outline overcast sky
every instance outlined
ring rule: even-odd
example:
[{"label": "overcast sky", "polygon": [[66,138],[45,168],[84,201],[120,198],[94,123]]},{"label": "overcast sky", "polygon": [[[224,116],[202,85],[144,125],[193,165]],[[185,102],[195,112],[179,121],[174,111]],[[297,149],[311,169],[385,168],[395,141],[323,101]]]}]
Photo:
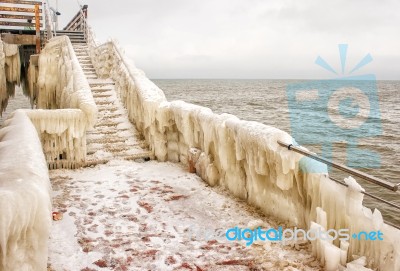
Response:
[{"label": "overcast sky", "polygon": [[[116,0],[112,1],[82,0],[82,4],[89,4],[89,21],[99,41],[104,42],[111,38],[116,39],[139,68],[143,69],[150,78],[284,78],[336,78],[336,76],[315,64],[316,57],[320,56],[336,70],[341,71],[338,44],[347,42],[348,46],[347,72],[351,70],[366,54],[370,53],[373,58],[372,62],[360,70],[357,74],[373,73],[380,79],[400,79],[400,0],[332,0],[328,1],[314,0],[146,0]],[[60,15],[60,26],[64,26],[79,9],[76,0],[58,0]],[[55,6],[55,0],[49,0],[51,4]]]}]

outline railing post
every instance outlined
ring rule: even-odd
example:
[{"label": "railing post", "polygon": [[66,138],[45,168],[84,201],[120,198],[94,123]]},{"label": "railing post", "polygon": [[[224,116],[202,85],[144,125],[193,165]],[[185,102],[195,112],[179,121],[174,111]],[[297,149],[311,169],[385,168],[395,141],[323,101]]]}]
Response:
[{"label": "railing post", "polygon": [[45,1],[44,5],[44,9],[45,19],[46,25],[45,23],[47,36],[46,42],[53,37],[52,29],[51,24],[51,16],[49,14],[48,4]]},{"label": "railing post", "polygon": [[35,20],[36,38],[36,53],[39,54],[41,49],[40,32],[40,19],[39,10],[39,6],[37,3],[35,6]]}]

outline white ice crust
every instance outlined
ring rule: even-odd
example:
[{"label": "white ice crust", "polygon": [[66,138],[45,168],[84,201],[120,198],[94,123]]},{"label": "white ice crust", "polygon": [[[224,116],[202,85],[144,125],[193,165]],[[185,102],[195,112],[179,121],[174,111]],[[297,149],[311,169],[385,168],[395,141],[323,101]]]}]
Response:
[{"label": "white ice crust", "polygon": [[37,107],[40,110],[27,110],[26,112],[31,119],[39,134],[43,147],[44,152],[50,168],[74,168],[83,165],[86,158],[86,131],[91,129],[97,120],[97,107],[94,101],[89,84],[78,61],[71,43],[67,36],[59,36],[50,40],[42,51],[39,57],[39,68],[37,93],[31,93],[31,97],[36,97]]},{"label": "white ice crust", "polygon": [[50,194],[51,190],[46,161],[43,154],[41,145],[35,128],[23,110],[16,110],[12,117],[5,122],[5,127],[0,130],[0,270],[46,270],[47,264],[48,239],[51,225],[51,199]]},{"label": "white ice crust", "polygon": [[[234,116],[226,114],[214,114],[210,109],[179,101],[168,102],[163,92],[138,69],[123,56],[114,41],[98,46],[92,46],[90,51],[92,60],[98,75],[112,78],[116,83],[116,89],[129,114],[129,118],[144,135],[158,160],[188,163],[188,149],[195,148],[202,152],[196,163],[196,173],[211,185],[220,185],[226,187],[235,195],[246,200],[251,204],[257,206],[265,213],[287,222],[290,225],[305,228],[349,229],[351,233],[362,231],[381,230],[385,241],[367,241],[350,238],[349,242],[312,242],[314,254],[325,264],[327,270],[336,270],[339,266],[343,268],[357,256],[366,256],[365,266],[382,270],[400,270],[400,231],[384,223],[379,211],[371,211],[362,205],[363,198],[362,189],[352,178],[345,181],[351,186],[347,188],[330,180],[326,174],[305,173],[299,169],[299,161],[302,156],[277,145],[277,139],[291,144],[293,141],[290,135],[278,129],[255,122],[243,121]],[[354,270],[355,263],[351,263],[347,270]]]},{"label": "white ice crust", "polygon": [[0,36],[0,115],[5,109],[7,105],[9,97],[14,95],[15,89],[15,84],[20,85],[20,73],[21,69],[20,56],[18,46],[13,44],[3,43]]}]

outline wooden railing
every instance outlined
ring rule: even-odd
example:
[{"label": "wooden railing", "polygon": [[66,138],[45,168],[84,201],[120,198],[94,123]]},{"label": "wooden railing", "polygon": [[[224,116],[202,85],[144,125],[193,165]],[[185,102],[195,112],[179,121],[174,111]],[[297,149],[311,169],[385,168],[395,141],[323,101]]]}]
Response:
[{"label": "wooden railing", "polygon": [[68,31],[79,31],[86,32],[87,25],[86,22],[87,14],[87,10],[88,6],[86,5],[84,5],[79,11],[67,25],[63,30]]},{"label": "wooden railing", "polygon": [[[1,13],[0,16],[0,26],[4,26],[0,29],[3,29],[3,27],[8,27],[5,29],[19,29],[24,28],[24,30],[35,30],[36,26],[36,22],[40,21],[39,26],[41,27],[44,25],[40,22],[43,18],[42,13],[42,1],[20,0],[0,0],[1,5],[0,8]],[[35,11],[35,7],[38,7],[38,17],[35,12]]]},{"label": "wooden railing", "polygon": [[[31,44],[36,45],[36,53],[39,53],[41,48],[41,33],[40,31],[43,25],[42,21],[43,17],[42,1],[20,0],[0,0],[0,20],[0,32],[13,32],[20,35],[20,37],[16,36],[8,36],[6,42],[17,44]],[[21,36],[22,29],[27,35],[24,37]],[[35,34],[35,38],[32,38],[33,34]]]}]

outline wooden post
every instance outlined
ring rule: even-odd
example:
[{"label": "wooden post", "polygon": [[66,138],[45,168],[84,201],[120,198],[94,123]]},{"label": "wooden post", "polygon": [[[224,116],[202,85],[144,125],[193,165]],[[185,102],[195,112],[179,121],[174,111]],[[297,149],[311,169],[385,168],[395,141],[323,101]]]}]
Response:
[{"label": "wooden post", "polygon": [[201,152],[201,150],[194,148],[190,148],[188,151],[188,163],[189,169],[188,169],[190,173],[196,173],[196,163],[198,160],[200,156]]},{"label": "wooden post", "polygon": [[35,20],[36,38],[36,53],[39,54],[41,49],[40,34],[40,21],[39,6],[37,3],[35,6]]}]

